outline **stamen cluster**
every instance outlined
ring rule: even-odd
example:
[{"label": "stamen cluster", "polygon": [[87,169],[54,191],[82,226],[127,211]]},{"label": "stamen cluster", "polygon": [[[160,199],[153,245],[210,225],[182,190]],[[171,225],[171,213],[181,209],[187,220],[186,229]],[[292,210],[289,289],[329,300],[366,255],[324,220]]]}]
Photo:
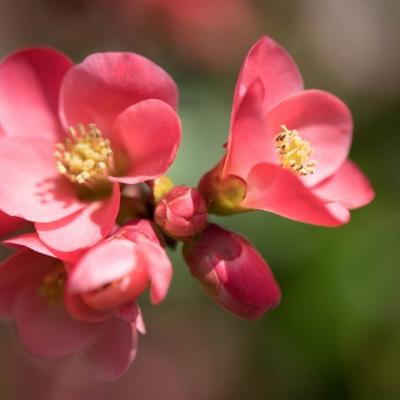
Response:
[{"label": "stamen cluster", "polygon": [[102,138],[102,134],[95,124],[89,124],[87,129],[80,123],[77,131],[72,127],[69,128],[69,135],[63,144],[60,143],[56,145],[56,150],[55,154],[56,160],[56,166],[59,172],[64,175],[71,181],[75,183],[82,184],[86,183],[92,178],[97,179],[101,179],[106,177],[110,164],[110,159],[113,154],[110,145],[110,140]]},{"label": "stamen cluster", "polygon": [[309,142],[301,138],[296,130],[289,130],[285,125],[281,125],[281,130],[275,140],[282,167],[293,170],[297,174],[304,176],[315,173],[314,172],[315,161],[308,161],[313,151]]},{"label": "stamen cluster", "polygon": [[66,273],[64,268],[61,264],[56,266],[53,270],[47,273],[43,278],[41,284],[38,288],[38,294],[47,301],[49,305],[58,304],[62,301],[63,297],[64,289],[64,285],[66,278]]}]

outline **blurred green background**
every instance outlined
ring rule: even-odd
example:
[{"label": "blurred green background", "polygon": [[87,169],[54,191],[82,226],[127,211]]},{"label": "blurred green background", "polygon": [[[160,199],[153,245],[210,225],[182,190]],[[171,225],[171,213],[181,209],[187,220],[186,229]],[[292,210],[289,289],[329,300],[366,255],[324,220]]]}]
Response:
[{"label": "blurred green background", "polygon": [[143,305],[148,334],[141,338],[137,359],[126,375],[115,383],[97,383],[83,373],[73,360],[62,363],[38,361],[24,354],[13,339],[12,328],[3,323],[0,333],[0,399],[47,399],[68,400],[91,399],[237,400],[300,399],[353,400],[400,399],[400,210],[400,145],[400,75],[399,26],[400,2],[396,0],[264,0],[114,0],[21,0],[17,2],[0,0],[0,54],[4,55],[18,47],[34,44],[50,45],[65,52],[78,62],[90,52],[115,50],[135,51],[154,59],[173,76],[181,91],[180,113],[184,131],[182,146],[170,174],[177,184],[195,185],[202,174],[221,157],[228,130],[232,94],[237,74],[246,52],[261,34],[268,34],[288,49],[300,67],[307,87],[325,89],[342,98],[354,112],[355,129],[351,156],[369,176],[376,191],[376,199],[367,208],[353,211],[351,223],[341,228],[327,229],[309,226],[264,213],[250,213],[228,218],[212,218],[217,222],[248,237],[268,261],[283,291],[281,306],[257,323],[244,322],[222,311],[206,297],[183,263],[178,250],[174,256],[175,275],[168,299],[159,307]]}]

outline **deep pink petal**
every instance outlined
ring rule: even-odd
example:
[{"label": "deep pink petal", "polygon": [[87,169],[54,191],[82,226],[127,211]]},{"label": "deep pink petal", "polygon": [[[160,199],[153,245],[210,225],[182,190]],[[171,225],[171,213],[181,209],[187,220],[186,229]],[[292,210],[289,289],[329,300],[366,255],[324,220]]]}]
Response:
[{"label": "deep pink petal", "polygon": [[257,209],[271,212],[288,218],[307,223],[325,226],[335,226],[343,224],[349,221],[349,213],[347,209],[338,203],[325,203],[312,193],[311,189],[304,186],[298,177],[291,172],[275,165],[261,164],[253,168],[247,180],[248,190],[243,206],[253,209]]},{"label": "deep pink petal", "polygon": [[245,179],[253,166],[261,162],[266,162],[276,157],[276,153],[273,139],[266,134],[266,127],[262,101],[264,94],[264,88],[261,81],[258,78],[248,89],[233,119],[227,147],[227,153],[223,171],[224,176],[231,174],[238,176]]},{"label": "deep pink petal", "polygon": [[0,236],[3,236],[7,234],[11,233],[16,230],[23,226],[25,222],[23,219],[15,217],[10,216],[0,211]]},{"label": "deep pink petal", "polygon": [[105,285],[123,277],[131,271],[137,261],[136,254],[136,244],[128,240],[116,238],[102,243],[88,251],[83,257],[73,270],[69,278],[69,282],[68,287],[71,293],[85,293],[100,288]]},{"label": "deep pink petal", "polygon": [[233,117],[243,97],[250,86],[256,79],[261,79],[266,91],[263,103],[263,109],[267,110],[284,97],[299,91],[303,89],[303,82],[299,71],[295,63],[289,54],[271,38],[264,36],[250,49],[242,66],[235,90],[232,118]]},{"label": "deep pink petal", "polygon": [[322,198],[326,201],[333,201],[338,202],[350,209],[359,208],[371,202],[374,197],[374,192],[368,180],[358,167],[354,163],[349,160],[347,160],[334,175],[319,184],[313,188],[313,192]]},{"label": "deep pink petal", "polygon": [[81,350],[91,342],[95,337],[98,331],[98,325],[74,320],[67,314],[62,304],[53,305],[49,305],[45,299],[39,296],[38,291],[38,285],[41,282],[34,280],[25,286],[19,293],[15,303],[15,318],[19,337],[25,349],[32,354],[36,356],[48,359],[58,359],[77,352]]},{"label": "deep pink petal", "polygon": [[151,282],[150,293],[150,299],[153,304],[157,304],[163,301],[167,294],[172,278],[172,266],[167,254],[163,248],[147,239],[138,240],[138,252],[139,262],[143,262],[146,263]]},{"label": "deep pink petal", "polygon": [[98,322],[103,321],[107,319],[113,315],[113,310],[103,311],[96,310],[90,307],[84,302],[79,294],[71,294],[67,286],[64,295],[64,304],[67,311],[73,319],[90,322]]},{"label": "deep pink petal", "polygon": [[14,247],[19,247],[28,248],[36,252],[68,262],[74,262],[81,257],[81,252],[77,252],[65,253],[57,251],[46,246],[40,239],[36,232],[32,232],[13,237],[2,242],[5,244]]},{"label": "deep pink petal", "polygon": [[66,127],[80,124],[96,123],[106,136],[110,134],[112,125],[117,116],[126,108],[138,102],[148,99],[160,99],[176,109],[178,98],[178,92],[175,84],[171,77],[161,68],[146,58],[133,53],[108,52],[90,55],[81,63],[75,66],[69,71],[64,80],[61,91],[61,117]]},{"label": "deep pink petal", "polygon": [[140,311],[138,306],[137,303],[133,302],[133,303],[126,304],[120,307],[117,311],[116,316],[127,322],[135,322],[138,317]]},{"label": "deep pink petal", "polygon": [[114,184],[112,196],[106,199],[87,204],[83,209],[62,219],[48,223],[36,223],[35,226],[40,238],[47,246],[60,252],[74,252],[93,245],[101,240],[110,232],[114,225],[119,209],[120,193],[118,184]]},{"label": "deep pink petal", "polygon": [[107,325],[103,328],[97,340],[80,355],[80,359],[84,366],[97,378],[101,380],[114,380],[123,374],[127,369],[135,357],[137,349],[137,332],[135,326],[118,318],[113,318],[107,322]]},{"label": "deep pink petal", "polygon": [[113,136],[123,147],[126,154],[127,162],[127,170],[123,177],[114,178],[121,182],[133,184],[156,178],[166,172],[174,160],[181,140],[181,129],[180,122],[176,113],[169,105],[159,100],[146,100],[130,107],[120,114],[116,120],[113,130]]},{"label": "deep pink petal", "polygon": [[[315,173],[302,178],[306,186],[312,186],[333,174],[343,163],[348,155],[352,138],[352,119],[350,111],[342,101],[333,95],[323,91],[313,90],[307,90],[288,97],[283,100],[266,114],[267,128],[266,133],[271,139],[275,139],[280,130],[282,124],[286,125],[289,130],[297,130],[301,138],[309,142],[313,150],[310,160],[316,160]],[[275,163],[279,163],[277,154]]]},{"label": "deep pink petal", "polygon": [[0,122],[5,133],[9,136],[17,136],[29,138],[45,138],[52,141],[57,140],[62,130],[58,118],[58,102],[60,86],[63,78],[72,65],[71,61],[63,54],[53,49],[47,48],[29,48],[11,54],[0,63]]},{"label": "deep pink petal", "polygon": [[64,217],[82,208],[84,204],[78,200],[73,186],[56,170],[53,153],[54,149],[52,142],[40,139],[6,138],[1,138],[0,143],[0,209],[9,215],[21,217],[30,221],[41,222],[53,221]]}]

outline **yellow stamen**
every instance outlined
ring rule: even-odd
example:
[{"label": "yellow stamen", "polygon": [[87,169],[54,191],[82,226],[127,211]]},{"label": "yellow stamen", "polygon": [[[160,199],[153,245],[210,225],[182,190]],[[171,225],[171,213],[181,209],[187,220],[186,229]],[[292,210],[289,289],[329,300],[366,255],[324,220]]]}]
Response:
[{"label": "yellow stamen", "polygon": [[54,269],[44,276],[40,285],[38,288],[38,292],[39,296],[43,298],[51,305],[55,305],[61,303],[63,298],[64,290],[64,285],[66,277],[66,271],[61,263],[55,266]]},{"label": "yellow stamen", "polygon": [[281,125],[281,130],[275,140],[282,167],[293,170],[297,175],[305,176],[314,173],[316,162],[309,159],[313,151],[309,142],[301,138],[296,130],[289,130],[285,125]]},{"label": "yellow stamen", "polygon": [[69,127],[69,137],[67,137],[64,144],[58,143],[54,155],[56,159],[56,167],[59,172],[67,177],[70,181],[80,184],[88,184],[93,180],[105,180],[107,177],[111,161],[112,152],[109,140],[102,137],[102,134],[95,124],[89,124],[87,128],[80,124],[77,131],[74,127]]}]

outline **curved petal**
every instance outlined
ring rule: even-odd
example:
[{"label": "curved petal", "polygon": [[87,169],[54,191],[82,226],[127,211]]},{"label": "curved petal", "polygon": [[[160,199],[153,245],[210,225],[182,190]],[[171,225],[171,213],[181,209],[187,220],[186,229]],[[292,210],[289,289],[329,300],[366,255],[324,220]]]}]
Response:
[{"label": "curved petal", "polygon": [[126,108],[138,102],[151,98],[163,100],[176,109],[178,98],[177,88],[171,77],[161,68],[149,60],[134,53],[110,52],[106,53],[99,53],[91,55],[70,70],[64,79],[61,91],[61,118],[65,127],[74,126],[80,123],[84,124],[95,123],[106,136],[110,134],[115,118]]},{"label": "curved petal", "polygon": [[74,320],[67,314],[62,304],[55,304],[51,305],[44,299],[38,295],[37,287],[41,282],[35,280],[30,282],[20,291],[15,303],[15,319],[19,337],[25,349],[33,355],[47,359],[58,359],[77,352],[89,344],[96,337],[98,330],[98,325]]},{"label": "curved petal", "polygon": [[151,282],[150,293],[150,299],[153,304],[157,304],[163,301],[167,295],[173,272],[171,263],[166,252],[162,247],[147,239],[138,239],[138,254],[139,262],[143,262],[146,263]]},{"label": "curved petal", "polygon": [[60,88],[63,77],[73,64],[63,53],[50,48],[27,48],[10,55],[1,62],[0,67],[0,119],[2,127],[6,135],[30,138],[45,138],[53,141],[57,140],[62,131],[58,118],[58,101]]},{"label": "curved petal", "polygon": [[9,215],[21,217],[27,220],[37,222],[50,222],[64,217],[82,208],[85,204],[78,201],[73,185],[57,172],[53,156],[54,148],[51,142],[40,139],[6,138],[1,138],[0,143],[0,209]]},{"label": "curved petal", "polygon": [[265,162],[272,158],[276,157],[276,153],[273,139],[266,134],[266,126],[262,102],[265,90],[261,81],[258,78],[249,88],[243,98],[232,122],[227,148],[227,153],[223,171],[223,177],[231,174],[245,179],[253,166],[261,162]]},{"label": "curved petal", "polygon": [[67,311],[73,319],[90,322],[99,322],[103,321],[107,319],[113,315],[113,310],[103,311],[96,310],[90,307],[84,302],[79,294],[74,294],[70,293],[68,286],[64,293],[64,304]]},{"label": "curved petal", "polygon": [[234,95],[233,109],[232,118],[233,118],[246,92],[252,83],[257,79],[261,79],[266,91],[263,103],[263,109],[268,110],[280,100],[287,96],[303,89],[303,83],[301,75],[295,63],[289,54],[278,44],[271,38],[265,36],[258,40],[250,50],[242,66],[237,82]]},{"label": "curved petal", "polygon": [[138,335],[135,326],[118,318],[113,318],[107,322],[96,341],[85,350],[79,357],[84,366],[97,378],[101,380],[114,380],[123,374],[127,369],[135,357],[137,350]]},{"label": "curved petal", "polygon": [[25,222],[23,219],[15,217],[10,216],[0,211],[0,236],[3,236],[16,230],[20,228]]},{"label": "curved petal", "polygon": [[[312,186],[333,174],[343,163],[348,155],[352,138],[352,116],[346,105],[338,98],[327,92],[316,90],[307,90],[288,97],[283,100],[267,113],[266,118],[267,129],[266,134],[271,138],[275,138],[280,131],[282,123],[290,130],[297,130],[301,138],[309,142],[314,151],[310,159],[316,160],[315,173],[301,178],[307,186]],[[277,154],[275,163],[279,163]]]},{"label": "curved petal", "polygon": [[87,252],[76,266],[70,275],[68,287],[71,293],[85,293],[102,287],[107,284],[123,277],[131,271],[137,262],[136,255],[136,244],[128,240],[116,238],[100,244]]},{"label": "curved petal", "polygon": [[299,178],[289,171],[278,166],[266,164],[260,164],[253,168],[247,180],[248,187],[247,195],[242,205],[251,209],[257,209],[267,211],[292,219],[302,222],[318,225],[327,226],[337,226],[346,223],[350,218],[348,210],[338,203],[325,203],[312,193],[311,190],[303,185]]},{"label": "curved petal", "polygon": [[350,209],[358,208],[368,204],[373,200],[375,193],[368,180],[357,166],[352,161],[347,160],[334,175],[319,184],[313,188],[313,192],[326,201],[333,201],[338,202]]},{"label": "curved petal", "polygon": [[173,109],[167,104],[159,100],[147,100],[136,104],[128,108],[119,115],[115,122],[113,129],[113,136],[118,143],[124,148],[128,162],[127,171],[122,177],[114,177],[113,179],[124,183],[133,184],[156,178],[166,172],[174,160],[181,140],[181,128],[179,118]]},{"label": "curved petal", "polygon": [[114,225],[119,209],[120,196],[119,185],[114,183],[112,197],[87,204],[83,209],[62,219],[48,223],[36,223],[35,226],[41,240],[49,247],[60,252],[74,252],[91,246],[103,239],[110,232]]},{"label": "curved petal", "polygon": [[59,259],[66,262],[74,262],[78,260],[81,256],[81,252],[64,253],[51,249],[44,244],[40,239],[36,232],[32,232],[13,237],[3,241],[3,244],[11,246],[21,247],[30,249],[35,252]]}]

